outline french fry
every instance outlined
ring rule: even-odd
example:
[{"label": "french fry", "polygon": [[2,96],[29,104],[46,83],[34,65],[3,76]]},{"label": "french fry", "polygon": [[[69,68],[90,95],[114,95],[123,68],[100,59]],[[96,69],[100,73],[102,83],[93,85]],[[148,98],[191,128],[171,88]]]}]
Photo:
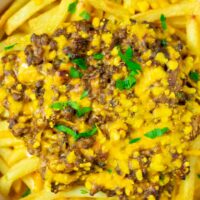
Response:
[{"label": "french fry", "polygon": [[[111,14],[119,18],[125,18],[130,15],[129,11],[121,5],[118,4],[110,1],[108,0],[85,0],[90,4],[94,7],[94,8],[102,10]],[[117,9],[117,13],[116,11]]]},{"label": "french fry", "polygon": [[171,17],[167,19],[167,23],[168,21],[173,27],[183,29],[181,28],[186,28],[186,21],[187,21],[186,17],[182,16],[180,17]]},{"label": "french fry", "polygon": [[1,176],[0,183],[0,193],[1,193],[6,196],[7,195],[8,195],[10,189],[14,181],[35,171],[39,168],[39,158],[33,157],[31,157],[23,160],[12,166],[2,178]]},{"label": "french fry", "polygon": [[30,39],[30,35],[26,34],[28,35],[21,33],[16,33],[18,34],[13,34],[13,35],[7,38],[1,42],[2,45],[0,47],[0,51],[3,51],[5,46],[12,45],[12,44],[16,44],[15,48],[13,49],[16,50],[24,50],[25,46],[29,43]]},{"label": "french fry", "polygon": [[[33,32],[39,34],[46,32],[44,33],[51,33],[62,23],[63,23],[69,14],[67,8],[69,4],[73,2],[72,0],[62,0],[61,3],[50,10],[34,18],[29,21],[30,32]],[[59,16],[58,14],[59,12]],[[49,20],[50,19],[52,20]]]},{"label": "french fry", "polygon": [[8,170],[9,168],[5,161],[0,158],[0,172],[1,174],[5,174]]},{"label": "french fry", "polygon": [[14,2],[7,10],[2,16],[0,19],[0,28],[2,28],[8,18],[18,11],[21,7],[25,5],[26,2],[27,4],[28,0],[15,0]]},{"label": "french fry", "polygon": [[197,5],[198,7],[199,2],[195,1],[196,2],[185,2],[178,4],[171,5],[165,8],[157,9],[145,12],[146,13],[137,14],[132,16],[133,19],[140,21],[147,21],[152,22],[160,19],[161,14],[163,14],[167,17],[173,17],[186,15],[191,14],[194,10]]},{"label": "french fry", "polygon": [[197,55],[200,55],[200,25],[196,17],[197,16],[191,16],[188,20],[186,28],[187,43],[189,48],[190,48],[192,54],[193,53]]},{"label": "french fry", "polygon": [[27,20],[36,13],[44,8],[48,5],[54,2],[56,0],[43,0],[42,3],[38,4],[37,4],[32,0],[31,0],[23,7],[19,10],[12,16],[9,18],[5,25],[5,32],[9,35],[19,27]]}]

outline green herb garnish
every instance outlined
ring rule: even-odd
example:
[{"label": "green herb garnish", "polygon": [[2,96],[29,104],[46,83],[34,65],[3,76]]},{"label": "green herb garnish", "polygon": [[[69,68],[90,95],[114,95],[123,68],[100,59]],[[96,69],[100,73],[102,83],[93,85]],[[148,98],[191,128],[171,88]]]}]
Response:
[{"label": "green herb garnish", "polygon": [[129,144],[132,144],[137,142],[141,140],[141,138],[133,138],[135,139],[131,139],[129,142]]},{"label": "green herb garnish", "polygon": [[101,53],[97,53],[93,55],[93,58],[96,60],[102,60],[104,57],[105,56]]},{"label": "green herb garnish", "polygon": [[163,30],[166,30],[167,28],[166,18],[164,14],[161,14],[160,18],[161,24]]},{"label": "green herb garnish", "polygon": [[68,103],[69,102],[57,102],[53,103],[50,107],[55,110],[63,110],[67,107]]},{"label": "green herb garnish", "polygon": [[123,80],[120,79],[116,81],[116,88],[118,88],[120,90],[126,90],[130,89],[136,84],[136,80],[134,76],[130,75]]},{"label": "green herb garnish", "polygon": [[97,131],[97,127],[95,126],[90,130],[84,131],[86,132],[79,133],[79,134],[75,132],[75,131],[68,127],[64,125],[58,124],[53,127],[58,131],[63,132],[72,136],[76,141],[81,138],[88,138],[94,135]]},{"label": "green herb garnish", "polygon": [[75,131],[68,127],[64,125],[58,124],[53,127],[58,131],[63,132],[70,135],[76,140],[77,140],[78,136],[77,138],[77,133]]},{"label": "green herb garnish", "polygon": [[90,107],[80,107],[80,106],[77,102],[73,101],[68,101],[68,106],[69,106],[75,110],[76,110],[76,113],[78,117],[81,117],[85,114],[91,111],[93,109]]},{"label": "green herb garnish", "polygon": [[91,16],[89,15],[91,14],[86,11],[82,11],[84,12],[81,12],[80,16],[85,20],[90,20]]},{"label": "green herb garnish", "polygon": [[71,66],[70,71],[69,73],[70,77],[75,78],[80,78],[84,75],[76,69],[77,68],[72,67]]},{"label": "green herb garnish", "polygon": [[127,67],[128,70],[133,71],[137,74],[139,73],[137,72],[141,70],[141,65],[131,59],[133,59],[133,51],[131,47],[129,46],[126,51],[125,54],[122,53],[119,47],[118,53],[120,57],[125,63]]},{"label": "green herb garnish", "polygon": [[168,44],[166,39],[162,39],[160,42],[162,47],[166,47],[167,45]]},{"label": "green herb garnish", "polygon": [[93,110],[92,109],[91,107],[84,107],[77,110],[77,115],[79,118],[86,114],[87,113]]},{"label": "green herb garnish", "polygon": [[125,63],[127,67],[127,68],[130,72],[128,76],[123,80],[120,80],[122,79],[116,81],[116,88],[120,89],[121,90],[130,89],[136,84],[136,80],[135,75],[137,75],[139,70],[140,72],[141,70],[141,65],[138,63],[132,60],[133,54],[134,53],[131,47],[129,46],[125,52],[125,54],[124,55],[121,51],[119,47],[118,52],[118,53],[120,57]]},{"label": "green herb garnish", "polygon": [[29,188],[20,196],[23,198],[31,194],[31,190]]},{"label": "green herb garnish", "polygon": [[15,47],[17,44],[16,42],[15,44],[14,44],[4,47],[4,51],[5,49],[6,51],[11,49]]},{"label": "green herb garnish", "polygon": [[93,136],[97,131],[98,130],[96,126],[94,126],[93,129],[83,132],[78,134],[78,138],[87,138]]},{"label": "green herb garnish", "polygon": [[89,92],[88,90],[84,90],[82,94],[81,95],[80,100],[81,100],[88,96]]},{"label": "green herb garnish", "polygon": [[189,76],[193,81],[198,82],[200,78],[199,73],[195,71],[191,71],[189,74]]},{"label": "green herb garnish", "polygon": [[112,169],[107,169],[108,174],[109,173],[112,173]]},{"label": "green herb garnish", "polygon": [[87,69],[86,60],[83,58],[75,58],[77,59],[73,59],[72,62],[78,65],[78,67],[82,68],[80,69],[86,70]]},{"label": "green herb garnish", "polygon": [[77,102],[73,101],[68,101],[66,102],[57,102],[53,103],[50,107],[55,110],[63,110],[68,106],[69,106],[75,110],[78,117],[82,117],[85,114],[91,111],[93,109],[90,107],[80,107],[80,106]]},{"label": "green herb garnish", "polygon": [[200,174],[197,174],[197,176],[200,180]]},{"label": "green herb garnish", "polygon": [[72,14],[74,14],[76,12],[76,8],[78,3],[78,1],[79,0],[75,1],[69,4],[68,8],[68,12]]},{"label": "green herb garnish", "polygon": [[81,189],[80,192],[82,194],[87,194],[89,192],[87,190]]},{"label": "green herb garnish", "polygon": [[145,134],[145,136],[149,138],[154,139],[157,137],[161,136],[165,133],[169,131],[169,128],[165,127],[166,128],[158,129],[160,128],[156,129],[155,129]]}]

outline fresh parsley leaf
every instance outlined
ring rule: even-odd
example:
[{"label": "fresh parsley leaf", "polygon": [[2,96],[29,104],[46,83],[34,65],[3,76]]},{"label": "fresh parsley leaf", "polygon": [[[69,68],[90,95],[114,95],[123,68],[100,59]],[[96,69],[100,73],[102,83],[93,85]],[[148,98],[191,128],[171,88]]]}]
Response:
[{"label": "fresh parsley leaf", "polygon": [[23,198],[31,194],[31,190],[28,188],[22,195],[21,197]]},{"label": "fresh parsley leaf", "polygon": [[80,100],[81,100],[88,96],[89,92],[88,90],[84,90],[82,94],[81,95]]},{"label": "fresh parsley leaf", "polygon": [[118,54],[120,57],[125,63],[128,69],[128,70],[133,71],[136,73],[141,70],[141,65],[138,63],[132,60],[133,55],[133,51],[131,47],[129,46],[126,51],[125,54],[122,53],[120,47],[118,50]]},{"label": "fresh parsley leaf", "polygon": [[112,169],[107,169],[108,174],[109,173],[112,173]]},{"label": "fresh parsley leaf", "polygon": [[96,126],[94,127],[90,130],[80,133],[79,134],[75,132],[75,131],[68,127],[64,125],[58,124],[53,127],[58,131],[71,135],[76,141],[81,138],[87,138],[92,136],[97,132],[97,128]]},{"label": "fresh parsley leaf", "polygon": [[68,101],[67,104],[69,106],[75,110],[79,110],[80,108],[79,104],[77,102],[73,101]]},{"label": "fresh parsley leaf", "polygon": [[141,140],[141,138],[133,138],[135,139],[131,139],[129,142],[129,144],[132,144],[137,142]]},{"label": "fresh parsley leaf", "polygon": [[80,118],[81,117],[92,110],[92,108],[90,107],[82,107],[84,108],[79,108],[77,111],[77,116]]},{"label": "fresh parsley leaf", "polygon": [[78,139],[81,138],[88,138],[94,135],[95,133],[96,135],[97,130],[98,130],[96,126],[95,125],[92,129],[78,134]]},{"label": "fresh parsley leaf", "polygon": [[58,124],[53,127],[58,131],[63,132],[63,133],[71,135],[76,141],[78,138],[77,133],[75,131],[68,127],[64,125]]},{"label": "fresh parsley leaf", "polygon": [[55,110],[63,110],[67,107],[68,103],[69,102],[56,102],[52,104],[51,105],[50,107]]},{"label": "fresh parsley leaf", "polygon": [[71,78],[80,78],[84,75],[76,69],[77,68],[71,67],[70,70],[69,74]]},{"label": "fresh parsley leaf", "polygon": [[197,176],[200,180],[200,174],[197,174]]},{"label": "fresh parsley leaf", "polygon": [[126,51],[125,54],[126,58],[128,59],[132,59],[133,55],[133,51],[131,47],[129,46]]},{"label": "fresh parsley leaf", "polygon": [[81,117],[85,114],[91,111],[93,109],[90,107],[80,107],[80,105],[76,102],[72,101],[68,101],[68,105],[75,110],[76,110],[76,113],[78,117]]},{"label": "fresh parsley leaf", "polygon": [[15,44],[14,44],[4,47],[4,51],[5,49],[6,51],[11,49],[15,47],[17,44],[16,42]]},{"label": "fresh parsley leaf", "polygon": [[161,24],[163,30],[166,30],[167,28],[166,18],[164,14],[161,14],[160,18]]},{"label": "fresh parsley leaf", "polygon": [[81,189],[80,192],[82,194],[87,194],[89,192],[87,190]]},{"label": "fresh parsley leaf", "polygon": [[84,12],[81,12],[80,16],[85,20],[88,20],[89,21],[91,17],[90,15],[91,14],[86,11],[82,11]]},{"label": "fresh parsley leaf", "polygon": [[157,137],[161,136],[165,133],[169,131],[169,128],[165,127],[166,128],[158,129],[160,128],[154,129],[151,131],[145,134],[145,136],[149,138],[154,139]]},{"label": "fresh parsley leaf", "polygon": [[139,73],[137,72],[142,70],[142,69],[140,64],[132,60],[133,54],[134,53],[131,47],[129,46],[125,52],[125,54],[122,53],[120,47],[118,49],[118,54],[122,60],[123,61],[124,61],[127,67],[127,68],[130,72],[128,76],[123,80],[120,80],[122,79],[116,81],[116,88],[120,89],[121,90],[129,89],[133,87],[136,83],[136,80],[135,75]]},{"label": "fresh parsley leaf", "polygon": [[130,89],[136,84],[136,80],[134,76],[130,75],[123,80],[120,79],[116,81],[116,88],[118,88],[120,90],[126,90]]},{"label": "fresh parsley leaf", "polygon": [[189,74],[190,79],[191,79],[196,82],[198,82],[200,78],[199,73],[195,71],[191,71]]},{"label": "fresh parsley leaf", "polygon": [[86,61],[84,58],[75,58],[77,59],[73,59],[72,62],[76,64],[77,65],[79,65],[77,66],[84,70],[88,69],[87,68]]},{"label": "fresh parsley leaf", "polygon": [[96,60],[102,60],[104,57],[105,56],[101,53],[97,53],[93,55],[93,58]]},{"label": "fresh parsley leaf", "polygon": [[68,12],[72,14],[74,14],[76,12],[76,8],[78,3],[78,1],[79,0],[75,1],[69,4],[68,8]]},{"label": "fresh parsley leaf", "polygon": [[166,47],[167,45],[168,44],[166,39],[162,39],[160,42],[160,43],[162,47]]}]

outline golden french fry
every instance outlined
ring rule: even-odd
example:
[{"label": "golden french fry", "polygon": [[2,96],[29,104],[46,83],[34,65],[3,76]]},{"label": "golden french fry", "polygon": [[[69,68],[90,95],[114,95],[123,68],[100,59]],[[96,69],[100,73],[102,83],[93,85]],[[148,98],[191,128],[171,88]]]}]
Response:
[{"label": "golden french fry", "polygon": [[174,27],[177,28],[185,28],[186,26],[186,21],[187,21],[186,17],[182,16],[180,17],[171,17],[166,20]]},{"label": "golden french fry", "polygon": [[21,161],[11,167],[4,176],[1,177],[0,182],[0,191],[3,195],[7,195],[9,192],[10,188],[14,181],[35,171],[39,168],[39,158],[33,157],[29,158],[28,158]]},{"label": "golden french fry", "polygon": [[1,42],[2,45],[0,47],[0,51],[3,51],[5,46],[12,45],[12,44],[16,44],[14,50],[24,50],[25,46],[29,43],[30,39],[30,35],[26,34],[19,33],[15,34],[9,37],[5,40]]},{"label": "golden french fry", "polygon": [[197,16],[191,16],[188,20],[186,28],[187,35],[186,33],[187,38],[187,42],[189,49],[190,47],[191,53],[193,53],[199,55],[200,55],[200,49],[199,51],[200,47],[200,25],[196,17]]},{"label": "golden french fry", "polygon": [[[67,9],[69,5],[69,4],[73,2],[72,0],[62,0],[61,3],[50,10],[34,18],[29,21],[30,32],[40,34],[45,32],[46,33],[52,33],[58,26],[64,22],[68,15],[69,14]],[[59,12],[59,16],[58,14]],[[50,19],[52,20],[49,20]]]},{"label": "golden french fry", "polygon": [[38,4],[31,0],[23,7],[19,10],[12,16],[9,18],[5,25],[5,32],[9,35],[15,30],[19,27],[27,20],[32,16],[45,7],[55,1],[56,0],[43,0],[42,3]]},{"label": "golden french fry", "polygon": [[173,17],[187,15],[192,13],[196,7],[197,5],[198,7],[199,2],[195,1],[197,2],[185,2],[178,4],[171,5],[165,8],[157,9],[145,12],[146,13],[137,14],[133,16],[131,17],[139,21],[147,21],[152,22],[160,19],[161,14],[163,14],[167,17]]},{"label": "golden french fry", "polygon": [[121,5],[110,1],[108,0],[102,0],[104,1],[96,0],[85,0],[90,4],[94,7],[94,8],[102,10],[111,14],[117,17],[124,18],[125,18],[130,15],[129,10],[128,10]]},{"label": "golden french fry", "polygon": [[3,26],[7,19],[15,13],[23,6],[25,6],[23,5],[29,1],[27,0],[16,0],[7,10],[2,16],[0,19],[0,27],[4,27]]}]

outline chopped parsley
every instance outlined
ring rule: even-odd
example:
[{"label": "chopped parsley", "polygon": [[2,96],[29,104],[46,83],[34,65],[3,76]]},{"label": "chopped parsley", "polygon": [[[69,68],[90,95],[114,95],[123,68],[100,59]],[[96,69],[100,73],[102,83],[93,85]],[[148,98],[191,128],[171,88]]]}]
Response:
[{"label": "chopped parsley", "polygon": [[109,173],[112,173],[112,169],[107,169],[108,174]]},{"label": "chopped parsley", "polygon": [[129,144],[132,144],[137,142],[141,140],[141,138],[133,138],[135,139],[131,139],[129,142]]},{"label": "chopped parsley", "polygon": [[166,18],[164,14],[161,14],[160,18],[161,24],[163,30],[166,30],[167,28]]},{"label": "chopped parsley", "polygon": [[87,68],[86,61],[84,58],[75,58],[77,59],[73,59],[72,62],[76,64],[77,65],[79,65],[77,66],[84,70],[88,69]]},{"label": "chopped parsley", "polygon": [[120,79],[116,81],[116,88],[118,88],[120,90],[126,90],[130,89],[136,84],[136,80],[135,77],[130,74],[130,75],[125,78],[124,80]]},{"label": "chopped parsley", "polygon": [[190,79],[191,79],[196,82],[198,82],[200,78],[199,73],[195,71],[191,71],[189,74]]},{"label": "chopped parsley", "polygon": [[197,176],[200,180],[200,174],[197,174]]},{"label": "chopped parsley", "polygon": [[101,53],[97,53],[93,55],[93,58],[96,60],[102,60],[104,57],[105,56]]},{"label": "chopped parsley", "polygon": [[162,39],[160,42],[160,43],[162,47],[166,47],[167,45],[168,44],[166,39]]},{"label": "chopped parsley", "polygon": [[4,47],[4,51],[5,49],[6,51],[11,49],[15,47],[17,44],[16,42],[15,44],[14,44],[7,46]]},{"label": "chopped parsley", "polygon": [[23,198],[31,194],[31,190],[29,188],[20,196]]},{"label": "chopped parsley", "polygon": [[88,96],[89,92],[88,90],[84,90],[82,94],[81,95],[80,100],[81,100]]},{"label": "chopped parsley", "polygon": [[93,109],[90,107],[81,107],[77,102],[73,101],[69,101],[65,102],[57,102],[53,103],[50,107],[55,110],[63,110],[68,106],[69,106],[75,110],[78,117],[82,117],[85,114],[91,111]]},{"label": "chopped parsley", "polygon": [[69,4],[68,8],[68,12],[72,14],[74,14],[76,12],[76,8],[78,3],[78,0],[75,1]]},{"label": "chopped parsley", "polygon": [[89,192],[87,190],[83,189],[81,189],[80,192],[82,194],[87,194]]},{"label": "chopped parsley", "polygon": [[91,107],[82,107],[84,108],[79,108],[77,111],[77,115],[79,118],[86,114],[87,113],[93,110],[92,109]]},{"label": "chopped parsley", "polygon": [[165,127],[161,129],[157,128],[158,129],[154,129],[151,131],[146,133],[145,136],[149,138],[154,139],[157,137],[161,136],[165,133],[169,131],[169,128]]},{"label": "chopped parsley", "polygon": [[58,124],[53,127],[58,131],[63,132],[70,135],[76,140],[78,139],[77,134],[75,131],[68,127],[64,125]]},{"label": "chopped parsley", "polygon": [[55,110],[63,110],[68,106],[68,102],[56,102],[52,104],[51,105],[50,107]]},{"label": "chopped parsley", "polygon": [[95,126],[90,130],[88,130],[84,132],[78,134],[78,138],[88,138],[94,135],[97,131],[98,130],[96,126]]},{"label": "chopped parsley", "polygon": [[137,75],[139,70],[140,72],[141,70],[141,65],[138,63],[132,60],[133,55],[134,53],[131,47],[129,46],[125,52],[125,54],[124,55],[121,51],[119,47],[118,52],[118,53],[120,57],[125,63],[127,67],[127,68],[130,72],[128,76],[124,79],[120,79],[116,81],[116,88],[120,89],[121,90],[125,90],[130,89],[136,84],[136,80],[135,75]]},{"label": "chopped parsley", "polygon": [[88,138],[94,135],[97,131],[97,127],[95,126],[90,130],[84,131],[86,132],[79,133],[79,134],[72,129],[64,125],[58,124],[53,127],[58,131],[63,132],[63,133],[71,135],[76,141],[81,138]]},{"label": "chopped parsley", "polygon": [[86,11],[82,11],[84,12],[81,12],[80,16],[85,20],[89,21],[91,17],[90,15],[91,14]]},{"label": "chopped parsley", "polygon": [[90,107],[80,107],[80,106],[77,102],[73,101],[68,101],[68,106],[69,106],[75,110],[76,110],[76,113],[78,117],[81,117],[85,114],[91,111],[93,109]]},{"label": "chopped parsley", "polygon": [[77,68],[71,67],[70,70],[69,74],[71,78],[80,78],[84,75],[76,69]]}]

